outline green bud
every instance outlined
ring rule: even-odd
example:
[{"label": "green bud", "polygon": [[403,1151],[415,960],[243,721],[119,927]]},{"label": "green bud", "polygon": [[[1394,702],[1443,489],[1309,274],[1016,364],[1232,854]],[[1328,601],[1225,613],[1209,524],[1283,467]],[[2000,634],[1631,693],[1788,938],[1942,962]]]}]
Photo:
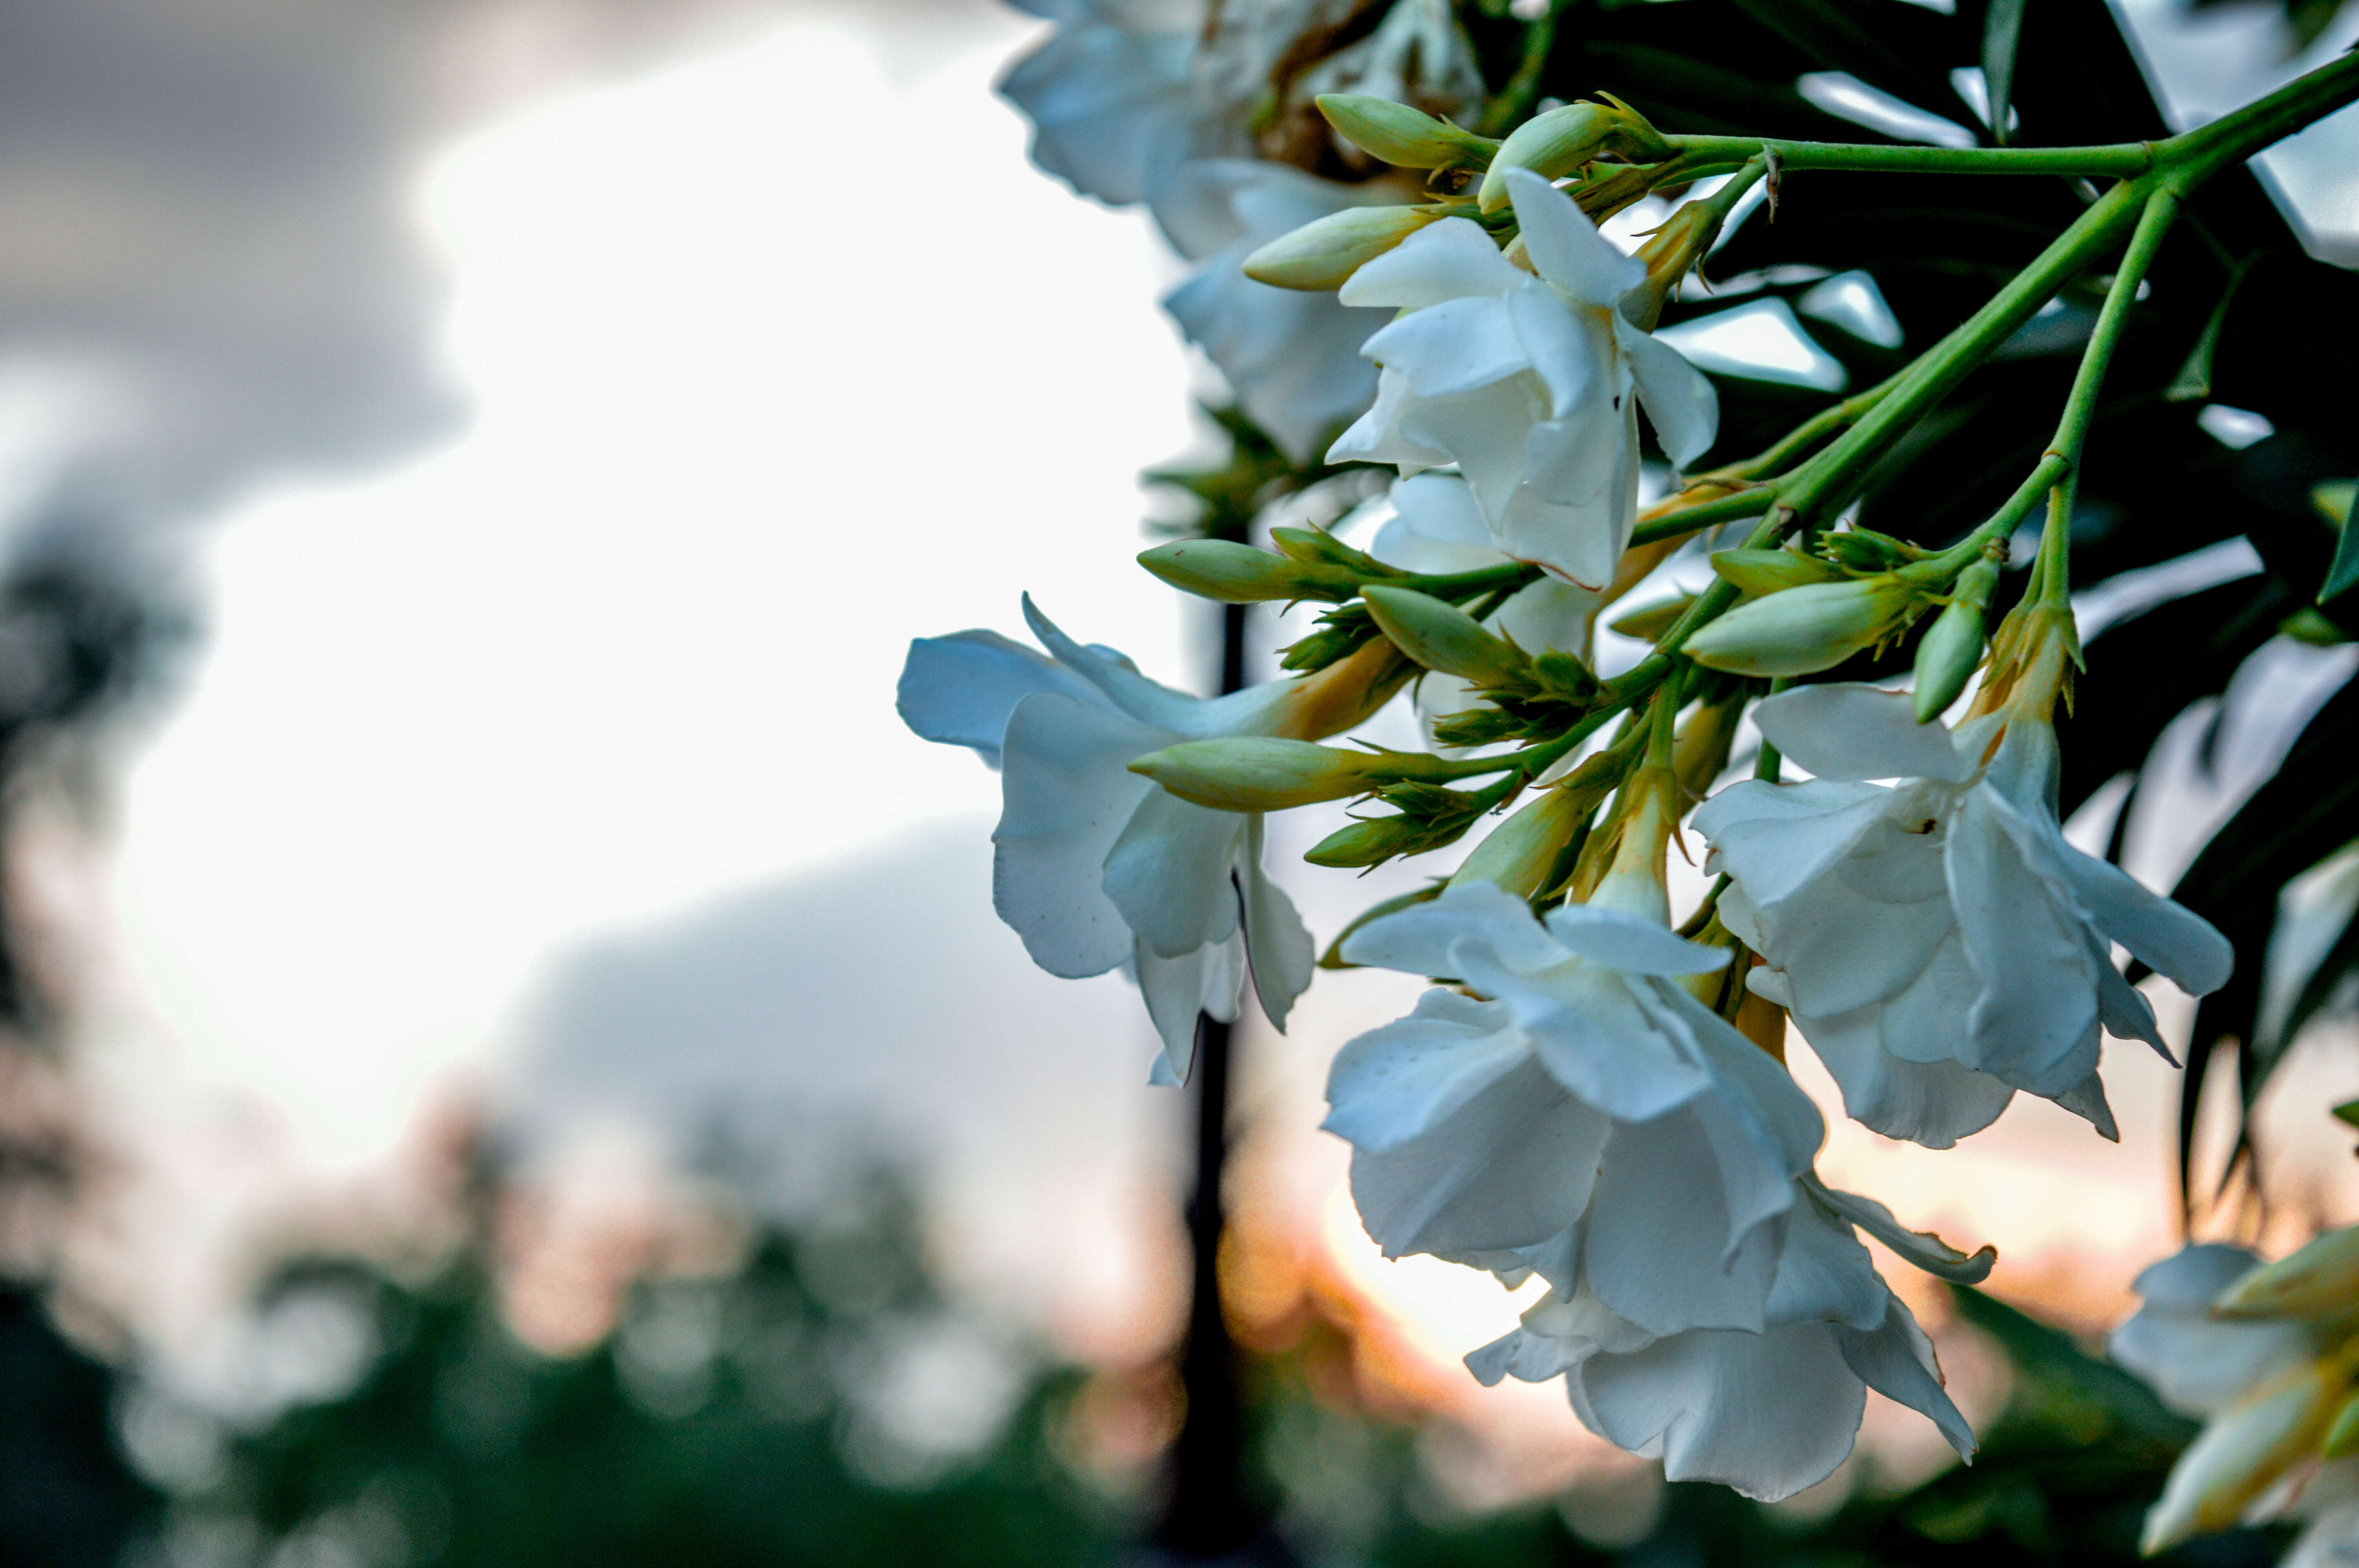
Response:
[{"label": "green bud", "polygon": [[1779,548],[1737,548],[1716,552],[1709,557],[1715,573],[1749,598],[1813,584],[1838,583],[1847,580],[1845,574],[1832,565],[1810,556]]},{"label": "green bud", "polygon": [[1887,576],[1837,582],[1807,584],[1748,600],[1705,625],[1688,640],[1681,652],[1707,667],[1754,676],[1793,676],[1827,669],[1898,633],[1921,606],[1917,588]]},{"label": "green bud", "polygon": [[1388,252],[1442,214],[1419,206],[1379,205],[1352,208],[1315,221],[1266,243],[1245,258],[1242,269],[1248,277],[1269,286],[1306,291],[1339,289],[1363,265]]},{"label": "green bud", "polygon": [[1372,867],[1397,857],[1422,853],[1445,846],[1460,838],[1482,812],[1481,803],[1473,795],[1435,785],[1412,783],[1384,789],[1379,798],[1397,808],[1397,815],[1359,820],[1324,839],[1305,855],[1310,863],[1335,868]]},{"label": "green bud", "polygon": [[1498,827],[1477,845],[1450,881],[1452,886],[1476,881],[1491,881],[1519,896],[1530,898],[1542,891],[1563,851],[1599,805],[1594,792],[1552,786]]},{"label": "green bud", "polygon": [[2320,1447],[2321,1457],[2330,1461],[2344,1458],[2359,1452],[2359,1394],[2354,1394],[2343,1406],[2328,1427]]},{"label": "green bud", "polygon": [[1886,571],[1923,558],[1926,552],[1901,540],[1874,531],[1854,528],[1822,535],[1819,547],[1828,559],[1856,572]]},{"label": "green bud", "polygon": [[1952,589],[1950,601],[1919,645],[1915,665],[1915,714],[1919,723],[1933,721],[1954,702],[1981,662],[1984,646],[1987,606],[1999,577],[1999,561],[1986,555],[1964,568]]},{"label": "green bud", "polygon": [[1477,168],[1485,165],[1501,144],[1412,108],[1386,99],[1363,94],[1330,93],[1316,97],[1315,105],[1339,135],[1375,158],[1397,167],[1427,169]]},{"label": "green bud", "polygon": [[1669,630],[1695,601],[1695,595],[1683,594],[1633,610],[1609,623],[1609,629],[1618,634],[1654,643]]},{"label": "green bud", "polygon": [[1364,577],[1397,575],[1364,553],[1347,546],[1324,529],[1279,526],[1270,529],[1272,540],[1279,552],[1292,560],[1344,567]]},{"label": "green bud", "polygon": [[1370,586],[1362,595],[1380,631],[1408,657],[1428,669],[1453,675],[1484,687],[1529,685],[1531,678],[1529,661],[1510,643],[1488,633],[1468,613],[1436,598],[1409,589]]},{"label": "green bud", "polygon": [[1183,742],[1133,761],[1128,770],[1151,778],[1172,794],[1195,804],[1225,810],[1256,813],[1366,794],[1398,776],[1402,757],[1328,748],[1307,741],[1270,737],[1234,737]]},{"label": "green bud", "polygon": [[1671,157],[1674,152],[1647,121],[1617,100],[1609,99],[1604,104],[1579,101],[1539,114],[1516,128],[1493,156],[1479,190],[1479,209],[1487,215],[1506,206],[1509,200],[1505,176],[1509,168],[1523,168],[1551,179],[1569,174],[1610,151],[1639,163],[1654,163]]},{"label": "green bud", "polygon": [[1341,602],[1357,591],[1357,578],[1342,568],[1299,562],[1278,554],[1225,540],[1194,539],[1168,544],[1142,553],[1138,563],[1163,581],[1184,591],[1223,603],[1238,604],[1277,600],[1317,600]]}]

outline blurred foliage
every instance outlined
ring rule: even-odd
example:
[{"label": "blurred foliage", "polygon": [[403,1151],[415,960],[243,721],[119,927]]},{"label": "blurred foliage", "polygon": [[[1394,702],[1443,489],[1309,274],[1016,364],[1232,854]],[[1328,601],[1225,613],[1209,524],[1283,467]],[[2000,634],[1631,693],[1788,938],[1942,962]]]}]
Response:
[{"label": "blurred foliage", "polygon": [[148,1525],[162,1499],[158,1492],[131,1469],[114,1436],[111,1419],[118,1374],[59,1334],[38,1293],[18,1284],[0,1287],[0,1568],[105,1568],[118,1560],[125,1542]]}]

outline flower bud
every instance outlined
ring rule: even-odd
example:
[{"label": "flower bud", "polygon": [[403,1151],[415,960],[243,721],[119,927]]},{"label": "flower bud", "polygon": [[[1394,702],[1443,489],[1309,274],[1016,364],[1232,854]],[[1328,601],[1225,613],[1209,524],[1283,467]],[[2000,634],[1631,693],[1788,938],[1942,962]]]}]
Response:
[{"label": "flower bud", "polygon": [[2255,1270],[2242,1277],[2213,1303],[2213,1315],[2223,1318],[2289,1318],[2318,1321],[2345,1316],[2359,1308],[2359,1226],[2321,1235],[2287,1257]]},{"label": "flower bud", "polygon": [[1674,154],[1648,121],[1610,96],[1604,104],[1579,101],[1538,114],[1515,130],[1493,156],[1479,190],[1479,210],[1487,214],[1504,208],[1510,200],[1504,176],[1508,168],[1524,168],[1550,179],[1568,174],[1610,151],[1641,163],[1659,162]]},{"label": "flower bud", "polygon": [[1924,558],[1926,552],[1902,540],[1877,532],[1854,527],[1824,535],[1819,546],[1827,558],[1857,573],[1886,570]]},{"label": "flower bud", "polygon": [[1184,591],[1226,604],[1310,599],[1337,601],[1350,598],[1358,587],[1354,575],[1339,568],[1306,563],[1235,542],[1212,539],[1191,539],[1168,544],[1140,554],[1138,563],[1163,581]]},{"label": "flower bud", "polygon": [[1827,669],[1898,633],[1918,607],[1916,589],[1886,576],[1798,587],[1749,600],[1705,625],[1688,640],[1681,652],[1707,667],[1754,676],[1792,676]]},{"label": "flower bud", "polygon": [[1242,266],[1245,276],[1265,285],[1305,291],[1321,291],[1338,288],[1366,263],[1394,249],[1411,234],[1438,219],[1440,212],[1418,206],[1377,205],[1352,208],[1323,217],[1267,243],[1246,257]]},{"label": "flower bud", "polygon": [[1625,295],[1619,306],[1625,318],[1643,330],[1654,330],[1665,302],[1708,254],[1722,227],[1722,219],[1707,201],[1689,201],[1677,210],[1639,248],[1636,256],[1647,266],[1646,279]]},{"label": "flower bud", "polygon": [[1427,169],[1475,168],[1484,166],[1501,144],[1391,100],[1364,94],[1327,93],[1315,98],[1316,107],[1340,136],[1373,157],[1395,167]]},{"label": "flower bud", "polygon": [[1270,737],[1235,737],[1183,742],[1136,759],[1128,769],[1152,779],[1172,794],[1197,805],[1231,811],[1260,812],[1342,798],[1368,792],[1398,776],[1399,759],[1378,754],[1328,748],[1307,741]]},{"label": "flower bud", "polygon": [[1714,572],[1749,598],[1812,584],[1839,583],[1849,579],[1842,570],[1814,557],[1779,548],[1738,548],[1718,551],[1709,557]]},{"label": "flower bud", "polygon": [[1511,644],[1487,632],[1468,613],[1429,595],[1408,589],[1370,586],[1362,593],[1372,617],[1389,641],[1408,657],[1426,668],[1458,676],[1482,687],[1529,685],[1531,677],[1530,661]]},{"label": "flower bud", "polygon": [[2247,1507],[2310,1451],[2348,1391],[2345,1381],[2314,1366],[2213,1418],[2172,1469],[2162,1496],[2147,1515],[2140,1544],[2141,1553],[2151,1556],[2195,1536],[2233,1527]]},{"label": "flower bud", "polygon": [[1920,643],[1915,663],[1915,714],[1919,724],[1934,720],[1955,701],[1982,661],[1987,604],[1999,577],[1999,561],[1986,556],[1973,562],[1959,576],[1947,606]]},{"label": "flower bud", "polygon": [[1695,595],[1680,594],[1669,599],[1656,601],[1633,610],[1609,623],[1609,629],[1616,634],[1649,642],[1658,641],[1695,602]]},{"label": "flower bud", "polygon": [[1527,900],[1546,889],[1561,856],[1580,827],[1589,820],[1600,802],[1597,791],[1574,787],[1550,787],[1494,830],[1474,848],[1450,881],[1451,887],[1475,881],[1491,881]]}]

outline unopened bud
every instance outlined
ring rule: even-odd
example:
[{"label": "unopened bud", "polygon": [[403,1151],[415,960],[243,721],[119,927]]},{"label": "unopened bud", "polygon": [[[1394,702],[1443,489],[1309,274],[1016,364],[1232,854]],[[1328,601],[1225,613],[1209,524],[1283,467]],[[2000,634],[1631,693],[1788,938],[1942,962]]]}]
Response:
[{"label": "unopened bud", "polygon": [[1163,581],[1184,591],[1220,602],[1234,604],[1309,599],[1340,602],[1356,592],[1357,578],[1342,568],[1301,562],[1236,542],[1197,538],[1168,544],[1140,554],[1138,563]]},{"label": "unopened bud", "polygon": [[1516,129],[1493,156],[1479,190],[1480,210],[1488,214],[1506,206],[1509,199],[1505,178],[1506,170],[1521,167],[1550,179],[1568,174],[1608,152],[1642,163],[1655,163],[1673,156],[1673,150],[1642,115],[1609,96],[1606,103],[1579,102],[1540,114]]},{"label": "unopened bud", "polygon": [[1550,787],[1494,830],[1476,846],[1450,881],[1451,887],[1475,881],[1491,881],[1521,897],[1529,899],[1546,889],[1561,856],[1578,830],[1596,810],[1600,796],[1593,791],[1570,787]]},{"label": "unopened bud", "polygon": [[2224,1318],[2288,1318],[2319,1321],[2345,1316],[2359,1308],[2359,1226],[2323,1234],[2285,1258],[2245,1273],[2213,1303],[2212,1314]]},{"label": "unopened bud", "polygon": [[2345,1382],[2318,1368],[2309,1368],[2266,1392],[2214,1416],[2173,1467],[2161,1498],[2147,1514],[2140,1545],[2142,1554],[2154,1555],[2197,1535],[2228,1529],[2240,1521],[2246,1508],[2293,1465],[2307,1456],[2348,1391]]},{"label": "unopened bud", "polygon": [[1705,625],[1689,639],[1681,652],[1707,667],[1754,676],[1793,676],[1831,668],[1861,651],[1879,643],[1901,629],[1918,607],[1917,589],[1889,578],[1869,578],[1843,582],[1805,585],[1749,600]]},{"label": "unopened bud", "polygon": [[1794,551],[1773,548],[1737,548],[1715,552],[1709,559],[1715,573],[1749,598],[1813,584],[1836,583],[1848,580],[1846,574],[1826,562]]},{"label": "unopened bud", "polygon": [[1460,838],[1484,810],[1483,802],[1473,795],[1432,784],[1410,783],[1384,789],[1379,798],[1397,808],[1396,815],[1362,819],[1325,838],[1304,856],[1310,863],[1340,869],[1375,866],[1396,857],[1423,853],[1448,845]]},{"label": "unopened bud", "polygon": [[1819,546],[1827,558],[1857,572],[1884,571],[1921,559],[1926,552],[1904,541],[1872,530],[1851,528],[1824,535]]},{"label": "unopened bud", "polygon": [[1933,721],[1956,700],[1981,663],[1984,645],[1987,606],[1999,577],[1999,561],[1987,556],[1971,564],[1958,578],[1948,604],[1919,643],[1915,664],[1915,714],[1919,724]]},{"label": "unopened bud", "polygon": [[1195,804],[1230,811],[1260,812],[1347,797],[1374,790],[1397,776],[1399,760],[1379,754],[1328,748],[1307,741],[1270,737],[1235,737],[1183,742],[1135,760],[1128,769],[1152,779],[1172,794]]},{"label": "unopened bud", "polygon": [[1339,135],[1375,158],[1397,167],[1425,169],[1478,168],[1489,160],[1501,144],[1401,103],[1365,94],[1327,93],[1314,99],[1317,108]]},{"label": "unopened bud", "polygon": [[1682,594],[1633,610],[1609,623],[1609,629],[1619,635],[1652,642],[1663,636],[1695,602],[1695,595]]},{"label": "unopened bud", "polygon": [[1487,632],[1467,612],[1430,596],[1406,589],[1368,587],[1362,595],[1373,618],[1389,641],[1407,656],[1426,668],[1458,676],[1482,687],[1527,685],[1531,680],[1530,662],[1513,645]]},{"label": "unopened bud", "polygon": [[1407,237],[1437,220],[1440,212],[1418,206],[1377,205],[1353,208],[1323,217],[1267,243],[1245,259],[1242,269],[1248,277],[1268,286],[1308,291],[1339,289],[1363,265],[1397,247]]},{"label": "unopened bud", "polygon": [[1708,201],[1689,201],[1680,207],[1639,247],[1636,257],[1647,266],[1646,279],[1624,295],[1619,306],[1625,318],[1643,330],[1653,330],[1666,301],[1709,253],[1722,228],[1722,218]]}]

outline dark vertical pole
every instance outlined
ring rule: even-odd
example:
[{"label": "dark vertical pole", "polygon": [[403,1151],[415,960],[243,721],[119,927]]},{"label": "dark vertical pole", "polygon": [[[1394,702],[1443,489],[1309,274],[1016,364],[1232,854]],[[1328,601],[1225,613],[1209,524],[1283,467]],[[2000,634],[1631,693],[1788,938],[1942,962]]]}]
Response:
[{"label": "dark vertical pole", "polygon": [[[1223,1185],[1233,1047],[1233,1026],[1201,1015],[1191,1077],[1197,1091],[1194,1185],[1187,1213],[1192,1257],[1190,1315],[1180,1374],[1187,1408],[1173,1451],[1172,1494],[1158,1536],[1160,1544],[1180,1562],[1279,1562],[1268,1541],[1258,1541],[1264,1521],[1248,1496],[1244,1475],[1244,1415],[1235,1348],[1226,1326],[1219,1289],[1218,1261],[1224,1218]],[[1220,690],[1225,695],[1245,686],[1245,606],[1223,606]]]}]

